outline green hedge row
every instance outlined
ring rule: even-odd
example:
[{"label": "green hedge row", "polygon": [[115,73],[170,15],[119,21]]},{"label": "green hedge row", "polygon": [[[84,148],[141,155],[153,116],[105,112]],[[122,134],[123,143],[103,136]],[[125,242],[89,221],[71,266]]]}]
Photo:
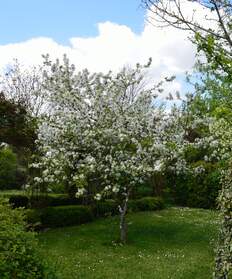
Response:
[{"label": "green hedge row", "polygon": [[41,223],[46,227],[58,227],[65,226],[78,225],[92,221],[94,216],[93,215],[91,208],[88,206],[83,206],[81,205],[75,206],[69,206],[49,207],[47,208],[42,210],[41,219]]},{"label": "green hedge row", "polygon": [[[61,206],[78,205],[83,205],[83,200],[74,198],[70,198],[66,196],[35,196],[30,198],[30,200],[27,196],[23,195],[10,195],[9,200],[10,204],[15,208],[19,207],[32,208],[41,208]],[[129,201],[129,210],[134,211],[153,210],[153,208],[159,207],[159,203],[162,203],[162,199],[158,198],[150,197],[145,197],[143,198]],[[100,216],[113,215],[118,213],[118,208],[116,202],[113,200],[108,200],[102,201],[96,203],[93,207],[94,215],[96,216]]]},{"label": "green hedge row", "polygon": [[80,199],[74,198],[70,198],[64,195],[60,196],[51,196],[47,195],[33,196],[29,198],[29,197],[23,194],[17,195],[14,194],[9,196],[9,201],[11,205],[15,208],[19,207],[32,208],[41,208],[57,206],[74,205],[80,205],[84,202]]},{"label": "green hedge row", "polygon": [[[158,197],[143,197],[145,198],[130,200],[128,203],[128,212],[146,211],[150,211],[162,209],[164,208],[164,202],[162,198]],[[114,215],[118,214],[119,210],[118,208],[118,204],[113,200],[106,200],[104,201],[100,201],[98,202],[92,207],[94,216],[97,217],[107,216]]]},{"label": "green hedge row", "polygon": [[163,209],[165,207],[164,200],[160,197],[146,197],[139,199],[135,200],[131,200],[129,203],[129,210],[136,212],[137,211],[150,211]]},{"label": "green hedge row", "polygon": [[[27,222],[36,228],[40,229],[42,227],[61,227],[66,226],[79,225],[91,221],[95,218],[103,217],[113,215],[115,215],[119,213],[117,205],[115,201],[111,200],[107,200],[103,201],[98,201],[95,205],[91,206],[78,205],[62,206],[49,207],[41,209],[27,209]],[[151,197],[147,197],[136,200],[129,201],[129,212],[144,211],[149,211],[158,210],[164,208],[164,202],[161,198]]]}]

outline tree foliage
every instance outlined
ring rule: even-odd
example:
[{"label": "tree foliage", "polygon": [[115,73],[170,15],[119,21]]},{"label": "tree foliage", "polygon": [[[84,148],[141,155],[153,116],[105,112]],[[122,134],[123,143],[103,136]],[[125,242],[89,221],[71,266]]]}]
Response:
[{"label": "tree foliage", "polygon": [[31,67],[27,69],[16,60],[13,64],[8,66],[8,68],[6,72],[0,76],[0,87],[2,92],[4,92],[6,99],[15,104],[25,108],[28,114],[29,115],[35,117],[35,118],[45,112],[46,108],[46,92],[43,87],[43,66],[37,67]]},{"label": "tree foliage", "polygon": [[16,182],[17,162],[17,158],[16,156],[10,148],[4,147],[0,147],[0,190],[6,189],[10,189],[15,187]]},{"label": "tree foliage", "polygon": [[[163,26],[167,25],[191,32],[191,40],[198,46],[198,52],[203,52],[206,58],[207,64],[200,60],[197,68],[201,75],[201,83],[197,82],[196,88],[199,98],[204,105],[206,112],[214,116],[218,119],[214,126],[218,139],[224,147],[221,151],[225,154],[227,158],[231,158],[231,152],[228,152],[231,147],[230,143],[232,135],[231,132],[231,115],[232,53],[232,2],[229,0],[215,0],[207,1],[201,0],[197,1],[175,0],[174,1],[164,0],[155,1],[151,0],[144,0],[142,1],[153,15],[153,19],[155,23]],[[228,167],[222,180],[222,189],[220,193],[218,201],[222,217],[222,222],[219,245],[216,262],[215,278],[220,279],[227,278],[232,265],[232,258],[231,260],[232,251],[231,247],[232,243],[232,226],[231,222],[232,216],[232,211],[231,206],[232,202],[231,195],[232,191],[231,174],[231,163],[225,164]],[[195,9],[190,15],[186,8],[190,2]],[[199,17],[199,11],[204,11],[204,18]],[[224,138],[228,139],[225,142]]]},{"label": "tree foliage", "polygon": [[5,97],[4,93],[0,93],[0,142],[4,142],[14,146],[18,148],[33,148],[35,139],[36,137],[34,120],[29,116],[25,107],[21,104],[17,104],[9,100]]}]

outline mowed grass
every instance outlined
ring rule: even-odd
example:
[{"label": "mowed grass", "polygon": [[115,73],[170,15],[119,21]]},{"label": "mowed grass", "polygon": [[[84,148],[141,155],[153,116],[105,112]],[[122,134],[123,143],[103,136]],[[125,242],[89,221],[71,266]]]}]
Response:
[{"label": "mowed grass", "polygon": [[172,208],[161,211],[137,213],[128,215],[128,244],[124,246],[117,243],[118,231],[118,216],[99,220],[94,222],[76,227],[69,227],[50,230],[39,235],[42,248],[46,256],[55,264],[57,271],[62,279],[86,278],[90,279],[144,279],[148,278],[157,279],[211,279],[214,266],[214,254],[215,242],[217,238],[218,226],[218,214],[214,211],[197,209],[179,208]]},{"label": "mowed grass", "polygon": [[[11,189],[13,190],[0,190],[0,197],[3,197],[8,198],[12,196],[13,195],[26,195],[26,196],[30,194],[26,192],[28,191],[16,189]],[[44,195],[42,194],[55,197],[64,196],[68,196],[64,194],[52,193],[46,194],[48,193],[42,193],[40,194]]]}]

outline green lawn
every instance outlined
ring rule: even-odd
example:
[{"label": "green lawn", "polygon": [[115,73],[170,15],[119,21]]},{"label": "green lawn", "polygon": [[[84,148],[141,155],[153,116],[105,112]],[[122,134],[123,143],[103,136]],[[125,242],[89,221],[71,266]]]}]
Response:
[{"label": "green lawn", "polygon": [[17,195],[23,194],[27,193],[23,190],[0,190],[0,196],[6,196]]},{"label": "green lawn", "polygon": [[[29,194],[24,190],[21,190],[13,189],[11,190],[0,190],[0,198],[1,196],[8,197],[9,197],[13,195],[25,195]],[[56,197],[63,196],[68,196],[64,194],[53,193],[49,193],[48,196],[52,196]],[[44,194],[46,194],[45,192]]]},{"label": "green lawn", "polygon": [[53,229],[40,234],[39,238],[44,252],[48,258],[54,262],[57,270],[60,274],[62,279],[81,278],[106,279],[111,278],[124,279],[143,279],[147,278],[164,279],[168,278],[177,279],[211,279],[214,262],[214,241],[217,235],[217,215],[214,211],[182,208],[171,208],[162,211],[139,213],[128,215],[129,227],[129,243],[125,246],[121,246],[114,241],[117,239],[118,218],[116,217],[98,220],[93,223],[83,225],[76,227]]}]

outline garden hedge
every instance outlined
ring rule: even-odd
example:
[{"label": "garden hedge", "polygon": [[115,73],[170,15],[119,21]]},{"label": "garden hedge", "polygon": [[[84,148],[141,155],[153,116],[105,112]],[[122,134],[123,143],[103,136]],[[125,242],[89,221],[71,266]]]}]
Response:
[{"label": "garden hedge", "polygon": [[[85,223],[89,222],[96,218],[110,216],[119,214],[117,203],[113,200],[106,200],[102,201],[98,201],[93,206],[80,205],[58,206],[44,208],[40,209],[27,209],[27,221],[30,227],[37,229],[41,229],[43,227],[58,227],[79,225]],[[158,210],[164,208],[164,201],[160,198],[152,197],[149,197],[136,200],[132,200],[129,202],[128,209],[129,212],[143,211],[149,211]]]},{"label": "garden hedge", "polygon": [[72,205],[70,206],[48,207],[41,210],[40,216],[42,225],[46,227],[59,227],[77,225],[83,224],[93,220],[93,214],[91,208],[88,206],[76,205],[78,206]]},{"label": "garden hedge", "polygon": [[63,195],[58,196],[46,195],[36,195],[29,198],[29,197],[24,194],[9,194],[11,195],[6,195],[9,199],[10,204],[15,208],[19,207],[32,208],[43,208],[56,206],[75,205],[79,205],[83,204],[83,200],[82,199],[72,198],[67,197],[69,196]]},{"label": "garden hedge", "polygon": [[140,199],[132,201],[133,203],[134,201],[134,211],[150,211],[163,209],[165,207],[164,200],[162,198],[158,197],[145,197]]}]

